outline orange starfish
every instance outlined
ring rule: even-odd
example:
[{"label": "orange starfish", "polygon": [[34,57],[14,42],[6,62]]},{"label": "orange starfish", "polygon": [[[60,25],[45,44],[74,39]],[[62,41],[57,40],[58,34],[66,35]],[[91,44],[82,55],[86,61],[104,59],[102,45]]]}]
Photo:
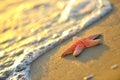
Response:
[{"label": "orange starfish", "polygon": [[73,56],[77,57],[85,48],[94,46],[101,43],[102,42],[101,39],[96,39],[97,37],[101,35],[102,34],[94,34],[96,35],[91,35],[87,37],[83,38],[74,37],[73,40],[75,40],[75,43],[72,45],[62,53],[61,57],[62,55],[62,57],[70,54],[73,54]]}]

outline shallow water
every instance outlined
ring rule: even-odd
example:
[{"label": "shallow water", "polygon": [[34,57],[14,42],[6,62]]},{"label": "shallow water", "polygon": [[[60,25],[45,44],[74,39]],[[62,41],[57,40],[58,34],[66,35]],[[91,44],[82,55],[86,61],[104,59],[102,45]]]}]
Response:
[{"label": "shallow water", "polygon": [[53,1],[45,0],[40,0],[42,1],[34,0],[26,0],[28,1],[21,0],[13,1],[1,0],[0,3],[1,3],[0,8],[0,38],[1,36],[0,43],[0,61],[1,59],[0,66],[0,79],[4,80],[8,79],[14,79],[12,80],[20,79],[24,79],[29,80],[30,63],[38,57],[50,49],[56,46],[66,39],[67,39],[83,29],[85,27],[91,24],[100,18],[111,10],[111,6],[107,0],[103,0],[103,2],[99,2],[102,0],[95,1],[97,0],[92,1],[88,0],[86,1],[82,0],[78,1],[70,0],[72,1],[52,0]]}]

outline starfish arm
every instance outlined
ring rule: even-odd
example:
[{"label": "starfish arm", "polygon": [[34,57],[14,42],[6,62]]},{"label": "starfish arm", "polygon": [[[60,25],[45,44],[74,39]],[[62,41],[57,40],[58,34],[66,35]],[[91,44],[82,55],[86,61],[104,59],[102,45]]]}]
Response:
[{"label": "starfish arm", "polygon": [[91,35],[85,38],[88,39],[95,39],[101,35],[102,34],[94,34],[96,35]]},{"label": "starfish arm", "polygon": [[97,39],[95,40],[88,40],[84,42],[84,45],[87,47],[91,47],[99,44],[103,41],[101,39]]},{"label": "starfish arm", "polygon": [[73,53],[77,45],[80,44],[80,41],[76,41],[76,42],[64,51],[61,56],[64,57],[65,56]]},{"label": "starfish arm", "polygon": [[65,56],[73,53],[73,50],[67,50],[69,49],[65,50],[62,54],[61,57],[64,57]]},{"label": "starfish arm", "polygon": [[77,57],[84,49],[85,48],[83,44],[79,44],[75,49],[73,53],[73,56]]},{"label": "starfish arm", "polygon": [[77,44],[74,44],[72,45],[68,48],[62,53],[61,57],[64,57],[65,56],[73,53]]}]

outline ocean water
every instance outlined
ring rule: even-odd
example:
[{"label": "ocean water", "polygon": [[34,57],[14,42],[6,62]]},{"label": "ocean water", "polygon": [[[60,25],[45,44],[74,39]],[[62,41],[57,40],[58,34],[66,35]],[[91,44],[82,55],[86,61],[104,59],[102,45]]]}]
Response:
[{"label": "ocean water", "polygon": [[92,24],[100,19],[106,15],[112,8],[110,2],[107,0],[56,0],[15,0],[11,1],[7,0],[1,0],[0,3],[0,39],[0,80],[30,80],[29,74],[31,62],[37,58],[41,55],[45,53],[52,48],[56,47],[58,45],[70,37],[71,37],[80,31],[87,28],[91,24]]}]

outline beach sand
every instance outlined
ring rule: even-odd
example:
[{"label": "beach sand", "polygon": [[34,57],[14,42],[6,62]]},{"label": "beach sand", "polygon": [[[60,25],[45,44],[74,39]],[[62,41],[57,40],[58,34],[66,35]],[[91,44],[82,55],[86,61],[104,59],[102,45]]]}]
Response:
[{"label": "beach sand", "polygon": [[[120,5],[119,0],[110,0],[111,4],[113,5],[113,9],[111,13],[106,16],[99,21],[95,23],[88,28],[82,32],[79,32],[76,36],[80,37],[85,36],[87,36],[91,34],[101,33],[104,35],[101,37],[103,40],[103,44],[99,45],[94,47],[88,48],[83,52],[76,58],[71,55],[67,56],[63,58],[60,57],[61,53],[73,43],[72,38],[71,38],[53,49],[49,51],[45,54],[41,56],[36,60],[32,63],[31,70],[30,74],[31,80],[83,80],[84,77],[92,74],[94,75],[93,80],[120,80],[120,42],[119,44],[120,40],[120,14],[119,16],[120,10]],[[111,69],[112,65],[113,66],[116,65],[118,66],[114,69]]]}]

